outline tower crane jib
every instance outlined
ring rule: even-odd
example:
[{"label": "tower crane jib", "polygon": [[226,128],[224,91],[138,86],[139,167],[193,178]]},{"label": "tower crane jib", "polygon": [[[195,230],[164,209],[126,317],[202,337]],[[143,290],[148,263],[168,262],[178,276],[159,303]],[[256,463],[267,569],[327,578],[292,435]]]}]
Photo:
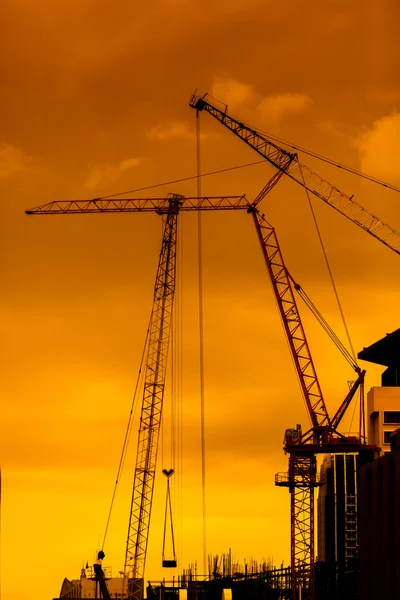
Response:
[{"label": "tower crane jib", "polygon": [[144,386],[130,517],[126,547],[125,570],[128,587],[127,593],[129,600],[143,600],[143,586],[155,475],[158,443],[163,401],[166,366],[171,328],[175,283],[177,226],[178,213],[182,211],[236,210],[249,210],[251,204],[244,195],[239,196],[205,197],[187,197],[173,194],[165,198],[104,199],[59,201],[51,202],[26,211],[27,215],[151,212],[163,215],[165,226],[154,291],[154,297],[149,334]]},{"label": "tower crane jib", "polygon": [[347,195],[299,162],[297,154],[290,153],[271,141],[264,135],[241,122],[206,101],[204,97],[193,95],[190,100],[189,105],[198,111],[206,111],[276,168],[280,170],[307,190],[363,229],[398,254],[400,254],[400,232],[385,223],[375,215],[353,200],[352,196]]}]

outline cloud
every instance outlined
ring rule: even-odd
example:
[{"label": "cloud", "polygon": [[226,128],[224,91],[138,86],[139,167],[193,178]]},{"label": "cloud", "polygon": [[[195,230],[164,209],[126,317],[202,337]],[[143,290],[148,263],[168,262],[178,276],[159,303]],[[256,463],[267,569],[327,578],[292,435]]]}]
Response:
[{"label": "cloud", "polygon": [[252,122],[276,122],[289,115],[302,113],[310,108],[312,104],[312,99],[308,96],[300,93],[292,92],[285,92],[263,97],[255,92],[254,86],[235,79],[220,78],[214,77],[211,96],[222,103],[227,103],[229,111],[234,110],[239,107],[244,117]]},{"label": "cloud", "polygon": [[299,93],[283,93],[277,95],[265,97],[258,105],[258,109],[262,114],[264,118],[273,121],[278,121],[287,116],[293,114],[299,114],[310,108],[312,101],[310,97]]},{"label": "cloud", "polygon": [[188,127],[187,123],[177,121],[173,121],[167,124],[160,124],[152,128],[148,133],[148,137],[155,139],[162,140],[162,141],[172,139],[193,139],[194,134]]},{"label": "cloud", "polygon": [[[192,141],[196,139],[196,135],[194,130],[190,129],[189,125],[185,122],[175,121],[171,121],[170,123],[164,124],[160,124],[152,128],[147,134],[148,137],[154,139],[161,141],[167,141],[175,139],[186,140]],[[199,137],[203,140],[211,137],[210,133],[201,132]],[[212,137],[216,137],[214,133]]]},{"label": "cloud", "polygon": [[0,179],[3,179],[13,175],[25,169],[30,160],[30,159],[25,153],[14,146],[4,143],[0,145]]},{"label": "cloud", "polygon": [[128,158],[116,164],[98,164],[90,166],[88,175],[84,183],[84,187],[88,189],[92,189],[114,183],[123,175],[128,171],[140,165],[142,161],[138,158]]},{"label": "cloud", "polygon": [[400,137],[400,113],[394,112],[390,116],[386,116],[374,122],[371,128],[362,134],[356,142],[356,146],[361,154],[361,170],[364,172],[392,183],[400,183],[400,177],[398,151],[398,141]]},{"label": "cloud", "polygon": [[226,78],[220,78],[214,77],[213,83],[210,94],[218,100],[227,104],[230,109],[240,105],[247,104],[253,101],[255,96],[252,85],[234,79]]}]

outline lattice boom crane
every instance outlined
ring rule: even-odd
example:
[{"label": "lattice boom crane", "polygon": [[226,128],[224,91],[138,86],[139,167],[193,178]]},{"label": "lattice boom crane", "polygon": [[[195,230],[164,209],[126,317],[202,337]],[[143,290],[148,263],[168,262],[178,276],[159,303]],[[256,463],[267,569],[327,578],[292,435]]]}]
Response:
[{"label": "lattice boom crane", "polygon": [[[287,175],[400,255],[400,234],[328,182],[322,179],[299,162],[297,155],[287,152],[258,132],[238,121],[199,97],[193,95],[189,105],[199,111],[205,110],[261,155],[278,170],[251,204],[244,196],[208,197],[196,198],[173,195],[167,198],[121,199],[116,198],[51,202],[27,211],[27,214],[81,214],[115,212],[154,212],[165,215],[165,223],[163,245],[157,274],[139,435],[134,487],[126,554],[126,569],[133,573],[128,595],[130,599],[141,600],[154,481],[165,374],[173,301],[175,270],[176,221],[179,211],[244,210],[252,214],[265,259],[311,421],[311,429],[303,435],[300,429],[286,431],[285,449],[289,454],[289,473],[276,479],[277,485],[286,485],[291,493],[292,569],[292,599],[296,600],[296,590],[299,583],[303,589],[303,600],[312,600],[314,581],[313,567],[314,555],[314,489],[318,484],[315,454],[321,452],[359,452],[361,448],[360,439],[350,439],[338,433],[337,428],[358,388],[362,386],[365,373],[356,366],[357,378],[332,420],[328,414],[294,296],[295,285],[286,268],[274,229],[257,210],[256,206],[277,183],[282,175]],[[362,452],[375,452],[376,448],[364,446]]]},{"label": "lattice boom crane", "polygon": [[132,498],[125,557],[125,571],[128,575],[127,597],[131,600],[141,600],[143,596],[143,587],[155,476],[159,435],[162,412],[168,351],[170,337],[175,286],[177,227],[178,215],[180,211],[217,210],[249,210],[251,205],[245,196],[206,197],[196,198],[173,194],[166,198],[124,199],[61,201],[56,201],[25,211],[29,215],[58,214],[75,214],[129,212],[155,212],[164,216],[164,231],[154,291],[153,307],[150,321],[142,403]]},{"label": "lattice boom crane", "polygon": [[291,556],[292,600],[297,600],[297,591],[301,587],[303,600],[312,600],[314,596],[314,488],[324,483],[317,476],[316,453],[358,452],[369,457],[379,449],[362,444],[361,437],[346,437],[337,432],[337,428],[359,387],[363,385],[365,373],[354,364],[357,374],[357,378],[332,419],[329,416],[321,390],[295,297],[293,281],[286,267],[274,228],[256,208],[251,208],[252,213],[263,253],[297,373],[312,425],[311,429],[303,434],[301,428],[285,430],[285,451],[289,453],[289,466],[288,473],[276,475],[276,485],[288,487],[291,495]]},{"label": "lattice boom crane", "polygon": [[[287,474],[277,474],[276,484],[288,487],[291,494],[291,550],[292,600],[297,600],[297,589],[301,587],[303,600],[314,600],[314,488],[323,483],[318,481],[316,453],[358,452],[369,459],[378,448],[361,444],[361,431],[358,438],[347,438],[339,433],[337,428],[358,389],[363,386],[365,373],[355,363],[357,378],[332,419],[327,411],[295,299],[294,290],[301,286],[295,285],[286,268],[274,229],[254,206],[250,209],[252,213],[293,359],[311,422],[311,429],[303,434],[300,425],[295,429],[287,429],[285,435],[285,451],[289,453],[289,469]],[[207,102],[204,97],[193,95],[188,104],[198,112],[206,111],[275,167],[280,175],[286,175],[400,255],[400,233],[388,225],[345,194],[300,163],[296,154],[290,153],[268,139],[264,135]],[[268,190],[267,185],[257,197],[258,202]]]},{"label": "lattice boom crane", "polygon": [[400,233],[356,202],[350,197],[312,171],[306,166],[300,163],[297,154],[290,153],[254,129],[231,116],[225,111],[219,109],[205,100],[207,94],[203,97],[192,95],[189,105],[198,111],[204,111],[208,113],[243,141],[276,168],[288,176],[314,195],[336,210],[394,251],[400,255]]}]

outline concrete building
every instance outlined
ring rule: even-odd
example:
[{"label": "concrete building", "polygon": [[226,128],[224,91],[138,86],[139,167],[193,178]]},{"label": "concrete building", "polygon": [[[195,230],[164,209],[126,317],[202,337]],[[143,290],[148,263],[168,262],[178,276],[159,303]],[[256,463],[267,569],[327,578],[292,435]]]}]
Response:
[{"label": "concrete building", "polygon": [[[60,598],[74,600],[79,599],[102,598],[99,582],[94,580],[95,575],[92,567],[81,569],[81,575],[79,579],[71,580],[65,578],[62,584],[60,595]],[[124,597],[124,580],[123,576],[115,578],[108,576],[110,569],[105,569],[105,574],[107,578],[106,582],[108,591],[112,599],[120,599]]]},{"label": "concrete building", "polygon": [[358,456],[354,454],[334,454],[325,456],[320,470],[321,478],[325,478],[326,484],[320,488],[317,502],[318,520],[318,560],[336,564],[339,571],[344,571],[351,560],[358,556],[357,498],[357,470]]},{"label": "concrete building", "polygon": [[[353,454],[325,455],[320,471],[321,478],[325,479],[326,484],[320,488],[317,503],[317,555],[319,563],[331,581],[330,590],[335,590],[330,596],[327,587],[325,597],[352,597],[350,588],[357,589],[358,581],[358,563],[361,543],[360,536],[359,508],[362,502],[359,493],[359,473],[361,466],[358,455]],[[381,456],[389,452],[392,433],[400,428],[400,328],[360,352],[357,358],[387,367],[382,375],[382,387],[373,387],[367,394],[366,418],[367,424],[367,440],[369,444],[381,447]],[[377,593],[373,598],[385,597]]]},{"label": "concrete building", "polygon": [[358,575],[355,571],[355,564],[358,559],[359,550],[358,527],[358,489],[357,476],[358,454],[331,454],[324,457],[320,470],[320,475],[325,481],[325,485],[320,488],[317,503],[317,559],[322,572],[323,585],[320,590],[322,598],[353,598],[352,592],[357,583],[356,579]]},{"label": "concrete building", "polygon": [[388,367],[382,374],[382,387],[374,387],[367,393],[367,435],[369,444],[375,444],[381,448],[381,455],[390,452],[390,439],[393,432],[400,427],[400,328],[362,350],[357,357],[368,362]]},{"label": "concrete building", "polygon": [[391,436],[391,451],[377,460],[368,463],[360,468],[359,477],[359,500],[360,564],[361,600],[370,600],[400,598],[400,519],[400,429]]},{"label": "concrete building", "polygon": [[400,387],[373,387],[367,394],[367,431],[368,443],[378,445],[381,449],[381,455],[390,452],[390,442],[392,434],[400,427]]}]

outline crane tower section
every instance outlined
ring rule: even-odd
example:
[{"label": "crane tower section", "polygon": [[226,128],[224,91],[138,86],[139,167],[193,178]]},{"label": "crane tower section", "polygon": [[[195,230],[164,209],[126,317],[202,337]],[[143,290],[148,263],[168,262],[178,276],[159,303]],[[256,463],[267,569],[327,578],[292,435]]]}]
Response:
[{"label": "crane tower section", "polygon": [[164,217],[165,222],[161,250],[155,284],[153,306],[149,327],[147,355],[142,403],[131,509],[126,549],[125,574],[131,577],[128,588],[128,599],[139,600],[143,597],[143,582],[156,468],[158,442],[162,412],[168,352],[173,309],[175,286],[177,230],[177,223],[182,197],[176,195],[171,198]]},{"label": "crane tower section", "polygon": [[249,209],[253,216],[257,232],[277,301],[283,324],[295,364],[296,370],[309,413],[314,434],[318,436],[318,431],[326,429],[330,425],[330,421],[306,337],[281,251],[276,234],[274,229],[257,209]]}]

